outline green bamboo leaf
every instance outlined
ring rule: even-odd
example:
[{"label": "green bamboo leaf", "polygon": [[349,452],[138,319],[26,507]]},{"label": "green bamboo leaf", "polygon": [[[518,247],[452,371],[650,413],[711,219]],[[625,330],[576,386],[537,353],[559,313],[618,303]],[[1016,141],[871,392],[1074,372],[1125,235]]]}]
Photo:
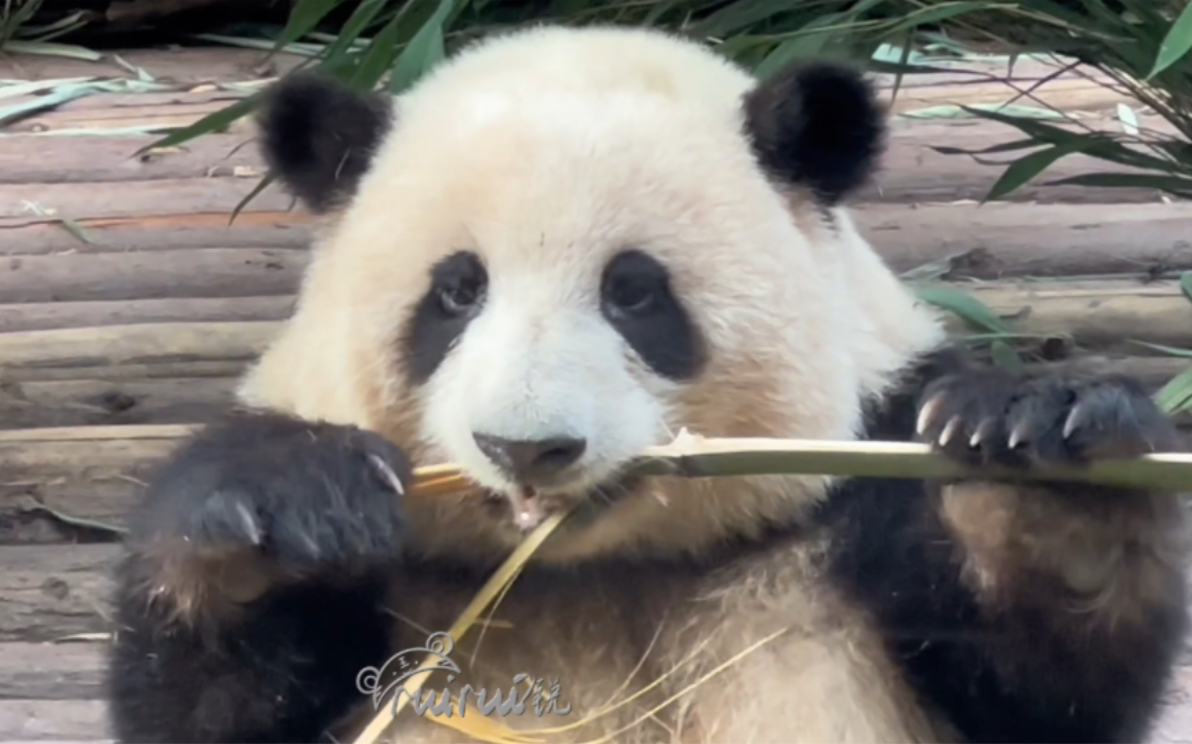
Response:
[{"label": "green bamboo leaf", "polygon": [[1100,172],[1079,175],[1048,181],[1044,185],[1075,185],[1108,188],[1152,188],[1180,196],[1192,196],[1192,178],[1152,174],[1137,174]]},{"label": "green bamboo leaf", "polygon": [[1173,378],[1153,395],[1156,405],[1168,415],[1172,415],[1192,407],[1192,366],[1190,366]]},{"label": "green bamboo leaf", "polygon": [[995,333],[1009,333],[1009,328],[994,312],[978,299],[969,294],[947,285],[938,284],[936,285],[921,285],[915,288],[917,295],[922,300],[954,314],[969,323]]},{"label": "green bamboo leaf", "polygon": [[336,41],[329,46],[323,54],[323,58],[329,71],[340,72],[350,68],[346,63],[345,54],[355,43],[374,18],[385,6],[387,0],[362,0],[339,31]]},{"label": "green bamboo leaf", "polygon": [[1007,152],[1024,149],[1040,147],[1042,143],[1032,138],[1022,139],[990,146],[985,148],[972,150],[963,148],[947,146],[928,146],[939,154],[951,155],[983,155]]},{"label": "green bamboo leaf", "polygon": [[826,15],[814,20],[774,48],[754,70],[754,74],[761,80],[765,80],[795,60],[821,56],[826,43],[839,32],[832,25],[844,18],[846,14],[841,13]]},{"label": "green bamboo leaf", "polygon": [[1166,34],[1162,42],[1153,67],[1146,79],[1150,80],[1180,59],[1192,48],[1192,2],[1189,2]]},{"label": "green bamboo leaf", "polygon": [[229,226],[233,223],[244,207],[262,191],[275,181],[276,175],[271,173],[263,177],[253,189],[237,204],[229,218]]},{"label": "green bamboo leaf", "polygon": [[258,93],[246,97],[226,107],[205,116],[190,125],[173,131],[165,137],[149,144],[136,151],[135,155],[140,155],[151,149],[165,147],[170,147],[189,140],[201,135],[220,130],[247,114],[255,107],[260,94]]},{"label": "green bamboo leaf", "polygon": [[270,54],[275,54],[288,45],[314,29],[342,0],[297,0],[291,11],[286,25],[278,37]]},{"label": "green bamboo leaf", "polygon": [[434,14],[427,20],[402,51],[393,66],[388,89],[393,93],[399,93],[408,87],[443,59],[444,53],[443,24],[460,0],[440,0]]},{"label": "green bamboo leaf", "polygon": [[1131,343],[1165,353],[1169,355],[1184,358],[1188,358],[1192,359],[1192,350],[1135,340],[1132,339],[1127,341]]},{"label": "green bamboo leaf", "polygon": [[1036,177],[1056,161],[1064,156],[1081,151],[1084,143],[1079,141],[1061,145],[1057,145],[1044,150],[1027,155],[1011,163],[995,183],[983,201],[991,201],[1002,198]]},{"label": "green bamboo leaf", "polygon": [[977,11],[986,11],[1010,7],[1003,3],[990,2],[986,0],[979,0],[949,3],[940,3],[903,15],[901,21],[889,29],[890,34],[908,30],[921,25],[935,24],[958,16]]},{"label": "green bamboo leaf", "polygon": [[355,70],[351,79],[351,85],[361,89],[372,89],[393,63],[401,48],[398,44],[405,19],[404,14],[399,12],[374,37]]},{"label": "green bamboo leaf", "polygon": [[1192,302],[1192,271],[1186,271],[1181,273],[1179,281],[1180,288],[1186,299]]},{"label": "green bamboo leaf", "polygon": [[1022,369],[1024,365],[1020,356],[1004,340],[996,340],[991,343],[990,348],[991,356],[994,363],[998,366],[1009,371],[1018,371]]}]

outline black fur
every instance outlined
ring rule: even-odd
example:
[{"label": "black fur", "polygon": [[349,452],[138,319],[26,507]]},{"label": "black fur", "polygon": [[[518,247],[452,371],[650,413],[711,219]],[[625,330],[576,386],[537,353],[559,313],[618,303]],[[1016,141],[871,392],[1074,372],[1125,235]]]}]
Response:
[{"label": "black fur", "polygon": [[[1015,577],[1011,591],[994,606],[982,601],[960,577],[964,550],[941,521],[939,484],[909,480],[855,479],[845,483],[823,509],[821,518],[837,538],[830,571],[838,584],[873,615],[887,640],[891,651],[923,698],[947,716],[968,742],[1139,742],[1158,710],[1161,693],[1180,648],[1187,624],[1182,577],[1173,569],[1166,601],[1150,607],[1143,627],[1123,623],[1116,629],[1086,625],[1069,608],[1070,593],[1045,573]],[[1162,448],[1178,448],[1175,428],[1131,382],[1101,379],[1081,382],[1052,378],[1031,381],[999,370],[965,369],[954,354],[930,357],[906,381],[906,386],[870,411],[867,436],[873,440],[912,440],[920,404],[939,392],[947,394],[927,435],[934,441],[954,415],[964,423],[945,451],[971,465],[983,461],[1016,468],[1038,460],[1079,462],[1090,452],[1137,450],[1149,440]],[[1048,490],[1061,499],[1081,498],[1103,506],[1120,491],[1057,484]],[[1075,402],[1090,402],[1089,417],[1064,441],[1063,423]],[[1014,454],[1005,446],[1009,429],[1025,420],[1033,437]],[[983,445],[970,451],[969,436],[988,420]]]},{"label": "black fur", "polygon": [[686,310],[671,290],[668,269],[651,256],[638,250],[628,250],[615,255],[604,268],[601,284],[601,307],[603,315],[654,372],[661,376],[676,380],[689,379],[699,374],[705,361],[705,350],[702,338]]},{"label": "black fur", "polygon": [[285,77],[263,95],[257,114],[262,139],[261,150],[268,165],[281,182],[314,213],[322,213],[341,207],[353,196],[360,179],[368,169],[375,149],[393,124],[391,100],[386,94],[358,92],[331,78],[312,72],[296,72]]},{"label": "black fur", "polygon": [[[115,734],[120,741],[190,742],[313,741],[358,695],[354,679],[360,669],[388,656],[392,617],[381,610],[389,571],[401,553],[400,499],[389,478],[395,475],[403,492],[412,473],[403,453],[381,438],[353,428],[301,422],[277,415],[244,413],[207,428],[168,462],[149,486],[147,498],[130,519],[128,553],[118,577],[116,638],[109,671],[110,708]],[[162,556],[168,554],[210,587],[221,570],[246,571],[254,557],[276,580],[254,599],[238,604],[216,596],[205,596],[194,611],[177,616],[171,596],[155,596],[154,589],[163,584],[184,596],[192,587],[175,583],[178,575],[163,571]],[[216,565],[221,556],[238,560]]]},{"label": "black fur", "polygon": [[430,286],[407,321],[400,344],[407,375],[414,384],[424,384],[435,371],[470,323],[483,309],[488,287],[487,271],[477,255],[467,251],[459,251],[448,256],[435,264],[431,271]]},{"label": "black fur", "polygon": [[855,69],[831,62],[803,62],[791,66],[758,85],[744,100],[746,128],[758,160],[764,170],[782,182],[809,187],[822,204],[829,206],[836,204],[866,183],[876,168],[885,140],[885,114],[866,79]]}]

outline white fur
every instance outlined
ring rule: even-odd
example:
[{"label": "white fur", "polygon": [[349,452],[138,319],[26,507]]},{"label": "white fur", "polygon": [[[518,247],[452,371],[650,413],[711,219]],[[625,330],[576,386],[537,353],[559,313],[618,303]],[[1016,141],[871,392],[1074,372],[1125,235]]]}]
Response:
[{"label": "white fur", "polygon": [[[694,44],[642,30],[543,28],[479,44],[439,68],[397,102],[398,122],[350,205],[319,239],[294,318],[247,377],[239,393],[246,402],[384,432],[422,464],[454,460],[486,487],[509,487],[474,444],[473,431],[517,438],[569,435],[588,439],[581,478],[568,489],[581,492],[647,445],[665,442],[682,426],[704,435],[850,438],[859,426],[861,394],[881,390],[894,368],[942,337],[936,320],[907,293],[839,208],[831,227],[801,194],[778,191],[759,170],[742,133],[741,98],[755,83],[742,71]],[[688,741],[884,741],[929,737],[865,624],[818,585],[807,566],[806,545],[686,585],[665,587],[663,607],[642,606],[636,620],[651,636],[668,613],[678,615],[660,641],[662,666],[673,663],[698,640],[710,642],[699,664],[707,668],[780,626],[791,632],[715,687],[730,694],[688,700],[698,722],[670,739]],[[732,534],[750,534],[766,518],[790,517],[823,493],[823,478],[760,477],[704,482],[663,479],[584,526],[561,531],[537,553],[537,561],[578,563],[597,554],[698,552]],[[598,312],[599,276],[606,260],[627,246],[649,251],[669,268],[674,289],[708,342],[709,364],[698,379],[683,385],[663,381],[648,371]],[[514,638],[486,641],[497,664],[549,663],[573,693],[584,684],[592,696],[617,686],[642,649],[615,630],[625,625],[606,600],[543,608],[529,591],[523,605],[508,597],[503,604],[520,624]],[[489,303],[426,386],[410,389],[399,372],[399,329],[428,286],[428,269],[439,258],[459,249],[480,253],[490,273]],[[416,546],[430,554],[499,556],[521,538],[517,530],[462,498],[407,500]],[[431,627],[463,603],[437,599],[434,607],[400,608]],[[594,624],[587,639],[565,647],[561,630],[582,614]],[[459,737],[433,727],[402,741]],[[667,740],[642,732],[618,741]],[[608,657],[601,662],[585,655],[598,647]]]}]

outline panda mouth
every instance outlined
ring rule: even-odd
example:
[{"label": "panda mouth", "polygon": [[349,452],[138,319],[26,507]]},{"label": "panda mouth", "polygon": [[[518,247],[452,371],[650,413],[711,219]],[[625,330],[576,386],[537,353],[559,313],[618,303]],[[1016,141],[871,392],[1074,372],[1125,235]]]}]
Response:
[{"label": "panda mouth", "polygon": [[485,500],[501,518],[510,519],[520,531],[529,532],[555,513],[571,510],[574,516],[577,512],[583,520],[587,521],[637,493],[642,479],[640,475],[627,473],[616,475],[597,484],[580,490],[570,490],[542,492],[531,486],[523,485],[509,491],[486,490]]}]

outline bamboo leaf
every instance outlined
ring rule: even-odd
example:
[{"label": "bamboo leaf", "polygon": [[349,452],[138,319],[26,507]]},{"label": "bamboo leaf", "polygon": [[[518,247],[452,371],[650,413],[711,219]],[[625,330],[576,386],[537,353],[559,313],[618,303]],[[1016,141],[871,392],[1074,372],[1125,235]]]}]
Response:
[{"label": "bamboo leaf", "polygon": [[1186,271],[1181,273],[1179,281],[1180,288],[1186,299],[1192,302],[1192,271]]},{"label": "bamboo leaf", "polygon": [[1057,160],[1065,156],[1082,150],[1084,142],[1077,141],[1062,145],[1053,146],[1045,150],[1029,154],[1011,163],[991,188],[983,201],[992,201],[1004,197],[1039,175]]},{"label": "bamboo leaf", "polygon": [[1084,174],[1046,181],[1044,185],[1076,185],[1094,187],[1121,188],[1153,188],[1179,196],[1192,195],[1192,178],[1171,175],[1115,173],[1104,172]]},{"label": "bamboo leaf", "polygon": [[1172,415],[1192,406],[1192,367],[1191,365],[1163,386],[1154,396],[1156,405],[1168,415]]},{"label": "bamboo leaf", "polygon": [[291,43],[313,30],[342,0],[297,0],[291,11],[286,25],[275,41],[271,54],[275,54]]},{"label": "bamboo leaf", "polygon": [[323,60],[328,65],[329,70],[337,73],[346,68],[345,52],[350,49],[374,18],[385,7],[385,0],[362,0],[340,30],[337,40],[328,47],[323,55]]},{"label": "bamboo leaf", "polygon": [[1185,55],[1192,47],[1192,2],[1189,2],[1169,29],[1162,42],[1152,70],[1147,76],[1148,81],[1165,70]]},{"label": "bamboo leaf", "polygon": [[402,51],[393,66],[389,86],[391,92],[398,93],[407,88],[442,60],[444,55],[443,23],[459,0],[440,0],[434,13],[423,25]]},{"label": "bamboo leaf", "polygon": [[940,284],[938,285],[921,285],[915,288],[917,295],[924,301],[953,313],[971,324],[996,333],[1009,333],[1009,328],[991,309],[974,297],[953,287]]},{"label": "bamboo leaf", "polygon": [[903,15],[901,21],[889,29],[893,33],[902,32],[917,26],[935,24],[958,16],[977,11],[989,11],[1008,6],[1003,4],[990,2],[985,0],[937,3],[913,12]]},{"label": "bamboo leaf", "polygon": [[1009,371],[1020,371],[1023,367],[1023,363],[1018,353],[1014,351],[1010,345],[1003,340],[998,339],[993,341],[990,345],[990,351],[993,362],[998,366]]},{"label": "bamboo leaf", "polygon": [[237,204],[229,218],[229,227],[233,222],[246,205],[273,182],[277,176],[271,173],[261,178],[257,185]]},{"label": "bamboo leaf", "polygon": [[207,115],[187,126],[172,132],[165,137],[149,144],[138,150],[134,155],[140,155],[151,149],[174,146],[198,136],[223,129],[250,112],[255,106],[259,98],[259,93],[246,97],[224,108]]}]

